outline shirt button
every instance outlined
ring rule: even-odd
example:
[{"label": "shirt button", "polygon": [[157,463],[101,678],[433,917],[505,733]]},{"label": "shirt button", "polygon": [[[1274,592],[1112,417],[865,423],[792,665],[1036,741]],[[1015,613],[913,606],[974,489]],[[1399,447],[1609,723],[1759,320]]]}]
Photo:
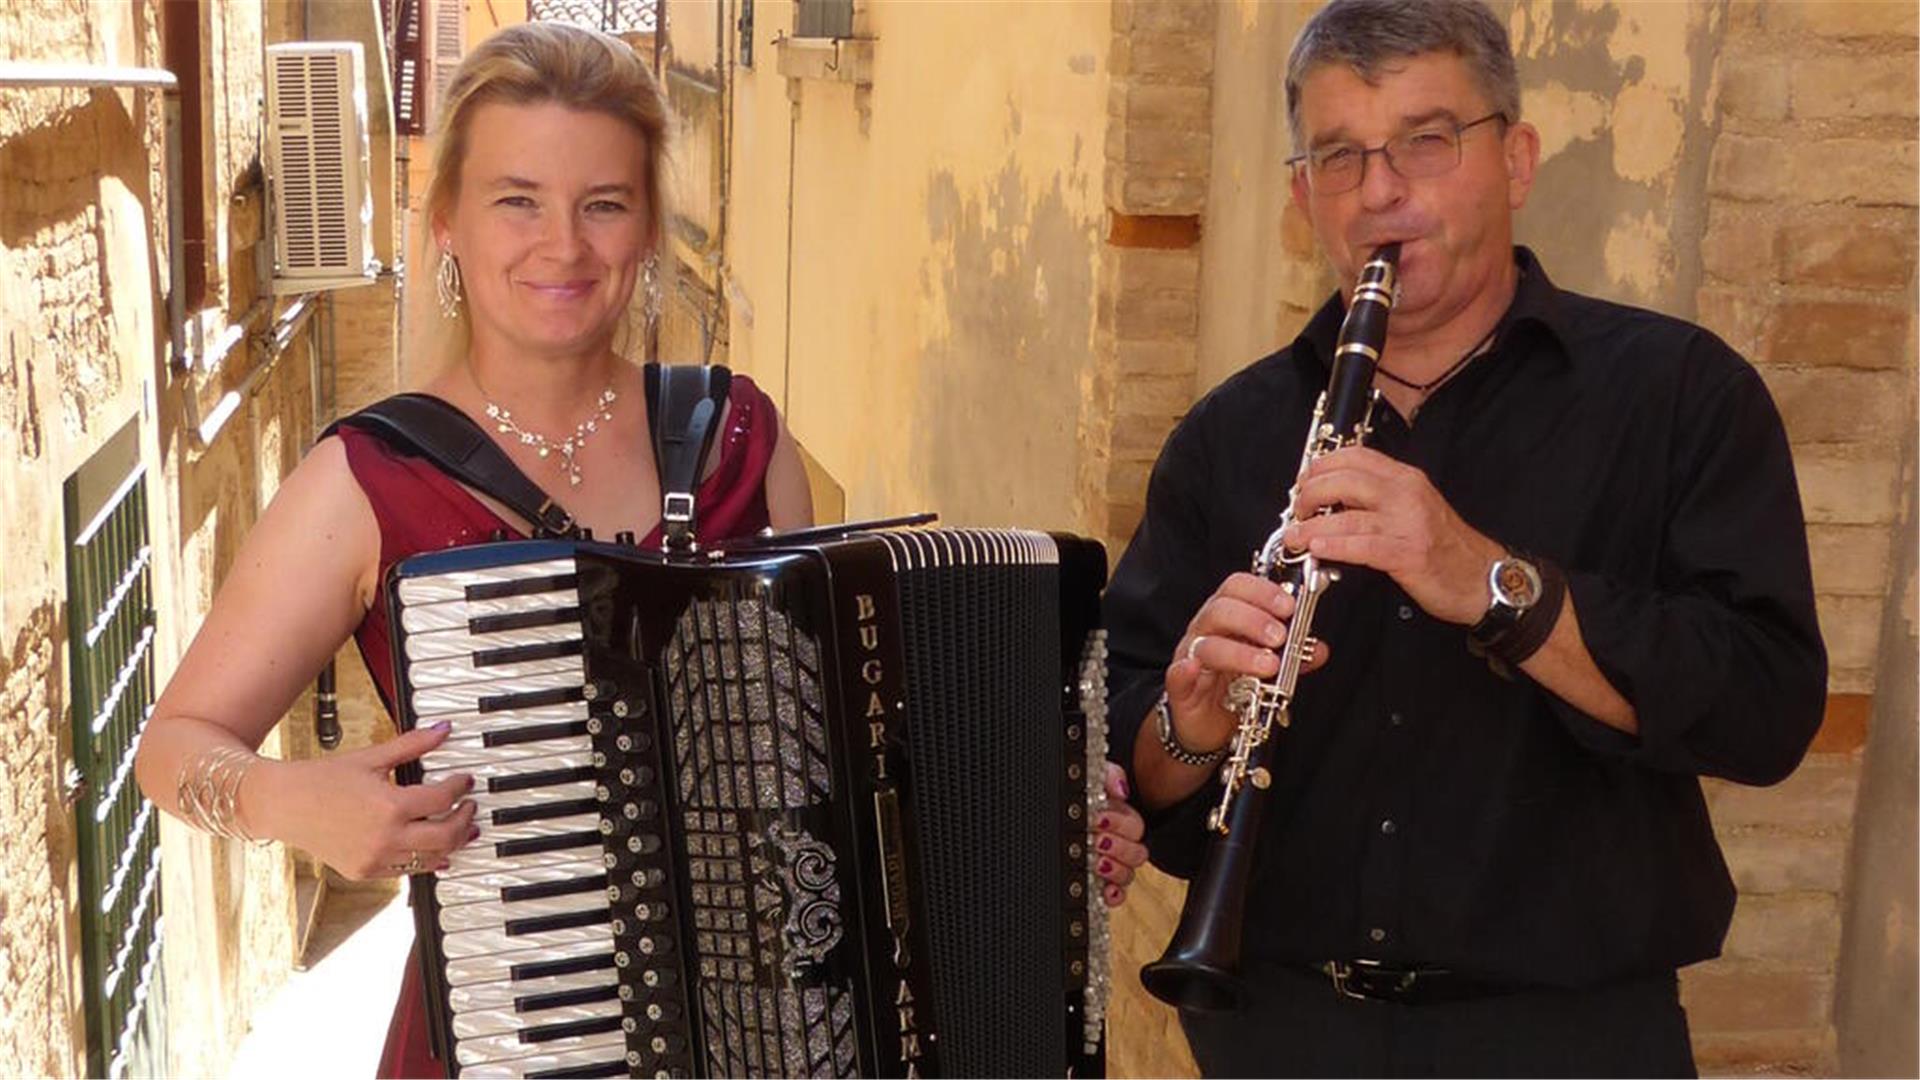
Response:
[{"label": "shirt button", "polygon": [[1401,604],[1398,608],[1397,613],[1399,619],[1403,621],[1409,621],[1413,618],[1414,614],[1413,608],[1409,605],[1405,604]]},{"label": "shirt button", "polygon": [[1381,821],[1379,828],[1381,833],[1387,835],[1393,835],[1397,829],[1396,823],[1391,819],[1385,819]]},{"label": "shirt button", "polygon": [[1382,928],[1376,927],[1369,930],[1368,935],[1369,939],[1375,943],[1380,943],[1385,941],[1387,937],[1387,931]]}]

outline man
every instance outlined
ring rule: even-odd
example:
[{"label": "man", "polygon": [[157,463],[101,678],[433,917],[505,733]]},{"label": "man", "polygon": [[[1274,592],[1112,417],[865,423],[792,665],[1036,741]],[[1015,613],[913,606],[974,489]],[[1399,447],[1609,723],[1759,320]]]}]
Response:
[{"label": "man", "polygon": [[[1773,784],[1796,767],[1820,721],[1826,683],[1800,508],[1783,426],[1756,372],[1709,332],[1677,320],[1559,291],[1511,230],[1536,174],[1539,135],[1521,120],[1513,56],[1502,24],[1474,0],[1334,0],[1305,26],[1291,56],[1285,89],[1297,152],[1291,194],[1347,288],[1376,247],[1400,242],[1399,290],[1375,384],[1386,395],[1367,444],[1318,459],[1298,482],[1287,545],[1347,567],[1318,605],[1313,653],[1277,747],[1247,903],[1242,972],[1252,1000],[1239,1011],[1182,1014],[1197,1061],[1208,1075],[1682,1075],[1693,1069],[1675,969],[1718,954],[1735,899],[1696,777]],[[1336,295],[1287,348],[1243,370],[1197,404],[1168,440],[1151,478],[1145,516],[1108,590],[1116,750],[1152,820],[1148,840],[1160,866],[1190,876],[1204,854],[1218,762],[1238,723],[1222,699],[1235,676],[1273,677],[1294,603],[1274,582],[1242,572],[1286,504],[1345,306]]]}]

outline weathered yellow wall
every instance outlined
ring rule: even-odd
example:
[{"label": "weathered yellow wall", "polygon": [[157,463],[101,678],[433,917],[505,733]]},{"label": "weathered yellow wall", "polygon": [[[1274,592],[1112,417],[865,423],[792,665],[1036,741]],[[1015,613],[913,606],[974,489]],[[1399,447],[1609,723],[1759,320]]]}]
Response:
[{"label": "weathered yellow wall", "polygon": [[731,363],[767,386],[808,448],[845,488],[850,519],[934,508],[949,522],[1073,526],[1080,376],[1092,359],[1097,245],[1104,218],[1101,191],[1109,11],[1105,4],[983,5],[956,3],[874,3],[866,13],[875,42],[871,90],[829,80],[781,78],[770,39],[792,23],[791,5],[757,3],[755,67],[733,72],[736,98],[728,243]]}]

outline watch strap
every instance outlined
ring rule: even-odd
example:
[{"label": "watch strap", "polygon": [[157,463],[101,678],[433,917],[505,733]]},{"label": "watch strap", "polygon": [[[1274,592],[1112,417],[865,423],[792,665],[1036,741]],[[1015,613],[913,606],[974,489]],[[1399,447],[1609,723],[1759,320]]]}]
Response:
[{"label": "watch strap", "polygon": [[1565,575],[1558,566],[1545,559],[1528,557],[1538,571],[1541,579],[1541,594],[1538,600],[1519,616],[1510,628],[1487,646],[1487,653],[1511,668],[1517,668],[1539,650],[1549,638],[1564,605],[1568,587]]}]

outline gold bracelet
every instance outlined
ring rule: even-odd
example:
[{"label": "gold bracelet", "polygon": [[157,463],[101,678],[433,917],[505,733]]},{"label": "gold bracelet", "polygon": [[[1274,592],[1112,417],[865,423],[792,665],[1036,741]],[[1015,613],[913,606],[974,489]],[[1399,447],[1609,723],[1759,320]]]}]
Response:
[{"label": "gold bracelet", "polygon": [[240,785],[254,764],[261,760],[258,756],[233,746],[220,746],[189,757],[178,774],[176,791],[180,817],[192,825],[217,836],[259,844],[267,844],[267,839],[255,837],[240,820],[238,798]]}]

